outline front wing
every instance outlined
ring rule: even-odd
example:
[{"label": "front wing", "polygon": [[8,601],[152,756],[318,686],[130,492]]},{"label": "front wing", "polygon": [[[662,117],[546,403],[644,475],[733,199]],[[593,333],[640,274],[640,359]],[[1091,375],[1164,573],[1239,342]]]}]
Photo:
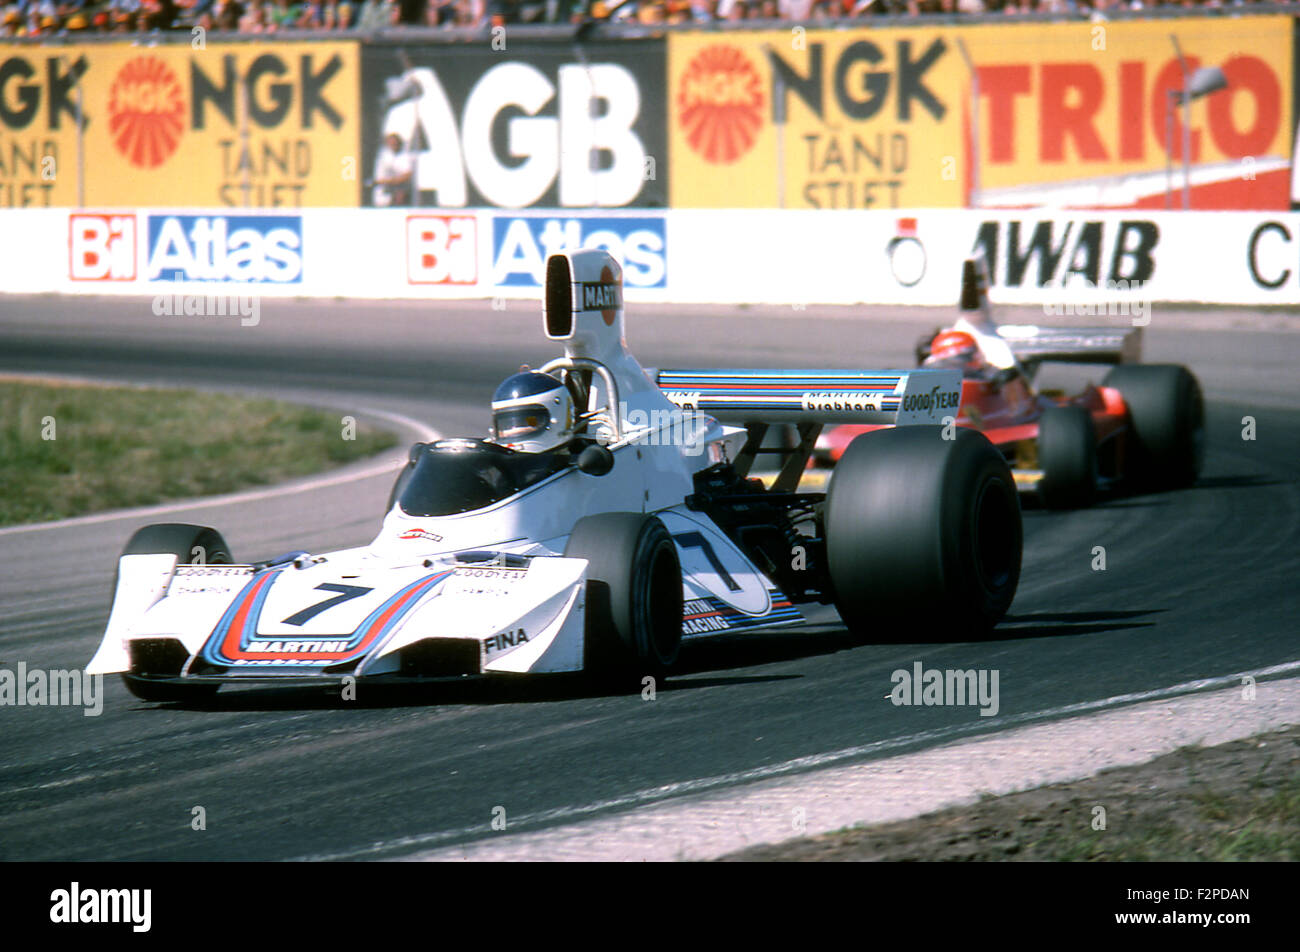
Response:
[{"label": "front wing", "polygon": [[[265,567],[249,565],[178,565],[171,555],[123,555],[113,607],[103,641],[86,671],[92,674],[122,672],[156,680],[178,682],[315,682],[347,676],[418,680],[492,674],[558,673],[582,670],[585,649],[587,561],[583,559],[475,551],[470,562],[453,559],[410,565],[365,568],[327,557]],[[683,572],[683,639],[802,621],[799,610],[709,520],[680,508],[658,514],[676,541]]]}]

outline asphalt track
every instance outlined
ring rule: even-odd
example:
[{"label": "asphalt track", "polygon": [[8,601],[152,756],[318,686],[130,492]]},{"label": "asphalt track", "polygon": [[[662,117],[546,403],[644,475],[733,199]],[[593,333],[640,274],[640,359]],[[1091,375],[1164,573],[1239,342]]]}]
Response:
[{"label": "asphalt track", "polygon": [[[318,689],[226,689],[203,710],[143,703],[109,678],[101,717],[70,707],[0,707],[0,860],[383,858],[525,830],[671,795],[707,778],[742,777],[802,758],[940,731],[989,732],[1034,713],[1298,660],[1296,580],[1299,576],[1300,338],[1290,316],[1157,309],[1147,333],[1147,360],[1184,362],[1200,375],[1210,404],[1206,471],[1196,487],[1179,493],[1113,497],[1083,513],[1026,512],[1024,572],[1011,615],[987,643],[950,643],[938,632],[890,632],[901,641],[855,646],[828,610],[815,610],[807,627],[696,645],[653,700],[600,693],[573,681],[364,692],[355,703]],[[272,393],[349,412],[380,410],[415,416],[448,435],[483,431],[491,389],[522,362],[538,365],[555,352],[541,337],[537,305],[375,303],[264,301],[259,325],[242,328],[237,319],[155,317],[146,300],[0,298],[0,369]],[[378,527],[391,476],[381,475],[198,509],[0,533],[0,665],[47,669],[79,668],[89,660],[103,631],[116,555],[133,528],[150,521],[194,521],[219,527],[240,559],[365,543]],[[837,309],[630,307],[629,341],[646,366],[907,366],[914,337],[947,317],[941,312]],[[974,707],[895,707],[887,701],[893,669],[926,666],[1000,671],[1000,716],[981,718]],[[1242,440],[1243,416],[1255,417],[1257,440]],[[205,809],[207,830],[190,828],[195,805]],[[491,829],[497,806],[505,809],[507,832]],[[1091,569],[1098,545],[1106,549],[1106,571]],[[1026,309],[1006,318],[1029,321],[1041,316]]]}]

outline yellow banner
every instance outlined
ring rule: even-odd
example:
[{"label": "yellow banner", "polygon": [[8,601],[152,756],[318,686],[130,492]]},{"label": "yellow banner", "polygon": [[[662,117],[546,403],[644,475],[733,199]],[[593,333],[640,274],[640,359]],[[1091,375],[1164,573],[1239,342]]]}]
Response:
[{"label": "yellow banner", "polygon": [[[1142,207],[1164,204],[1169,91],[1183,88],[1184,75],[1170,35],[1178,37],[1189,74],[1202,66],[1218,66],[1229,85],[1192,102],[1191,177],[1198,208],[1287,208],[1292,120],[1292,19],[1277,16],[1108,23],[1007,24],[929,29],[793,30],[738,34],[674,34],[669,38],[671,203],[675,207],[878,208],[992,206]],[[1171,161],[1181,168],[1182,107],[1172,116]]]},{"label": "yellow banner", "polygon": [[1202,67],[1218,67],[1228,86],[1191,101],[1191,157],[1197,208],[1287,208],[1292,141],[1292,20],[1286,16],[975,27],[960,32],[979,71],[981,161],[978,181],[984,205],[1163,206],[1166,165],[1171,158],[1181,187],[1184,74],[1175,39],[1191,73]]},{"label": "yellow banner", "polygon": [[[87,205],[91,207],[174,206],[257,208],[358,205],[358,47],[351,43],[216,44],[203,49],[117,45],[11,48],[0,62],[0,207]],[[78,115],[84,115],[83,136],[77,139]]]},{"label": "yellow banner", "polygon": [[847,31],[794,30],[739,34],[673,34],[669,39],[671,202],[674,207],[880,208],[960,205],[963,197],[961,175],[962,101],[957,95],[963,70],[958,52],[941,30]]}]

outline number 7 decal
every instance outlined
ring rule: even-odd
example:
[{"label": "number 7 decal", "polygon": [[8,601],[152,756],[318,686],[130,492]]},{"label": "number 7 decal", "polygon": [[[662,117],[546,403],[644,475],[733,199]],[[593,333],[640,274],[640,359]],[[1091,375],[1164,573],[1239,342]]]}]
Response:
[{"label": "number 7 decal", "polygon": [[374,590],[370,587],[353,586],[334,583],[324,583],[315,587],[319,590],[341,593],[310,606],[290,616],[282,621],[283,624],[301,626],[312,618],[331,607],[366,594]]}]

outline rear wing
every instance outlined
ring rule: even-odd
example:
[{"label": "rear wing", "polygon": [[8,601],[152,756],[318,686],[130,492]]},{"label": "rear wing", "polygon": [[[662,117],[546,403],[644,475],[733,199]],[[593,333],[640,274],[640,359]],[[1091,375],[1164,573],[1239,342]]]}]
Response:
[{"label": "rear wing", "polygon": [[997,335],[1007,343],[1017,360],[1028,367],[1047,361],[1103,364],[1140,363],[1142,346],[1142,328],[1084,327],[1046,327],[1034,325],[1001,325],[996,328]]},{"label": "rear wing", "polygon": [[681,408],[700,411],[724,423],[747,425],[752,423],[781,424],[837,424],[846,423],[888,425],[942,424],[945,417],[955,417],[961,400],[961,376],[956,370],[785,370],[713,369],[705,370],[659,370],[655,379],[669,400]]},{"label": "rear wing", "polygon": [[[1014,359],[1031,375],[1042,362],[1059,362],[1113,364],[1141,362],[1142,326],[1122,327],[1062,327],[1031,325],[997,324],[992,317],[987,295],[988,282],[986,261],[981,257],[964,259],[960,305],[962,317],[957,324],[983,338],[982,347],[995,365],[1004,366],[1009,362],[995,354],[997,341],[1004,342]],[[918,363],[928,354],[928,341],[918,345]]]}]

